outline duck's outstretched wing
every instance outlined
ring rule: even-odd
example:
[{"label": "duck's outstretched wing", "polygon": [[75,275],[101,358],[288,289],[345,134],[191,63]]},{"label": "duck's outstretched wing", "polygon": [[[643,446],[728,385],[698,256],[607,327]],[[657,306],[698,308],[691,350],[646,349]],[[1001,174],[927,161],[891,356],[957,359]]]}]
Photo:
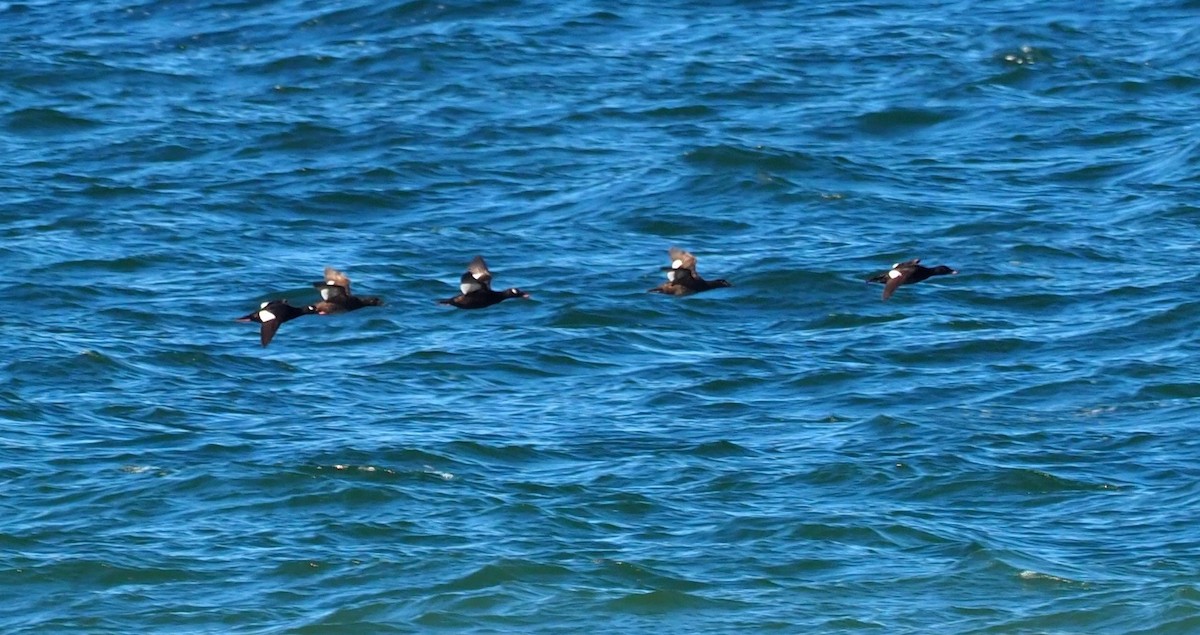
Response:
[{"label": "duck's outstretched wing", "polygon": [[325,276],[324,280],[313,283],[313,287],[319,291],[323,300],[332,301],[338,301],[350,295],[350,280],[345,274],[331,267],[326,267],[324,271]]},{"label": "duck's outstretched wing", "polygon": [[670,271],[687,270],[694,278],[696,274],[696,258],[690,253],[677,247],[672,247],[667,251],[672,260],[670,266],[662,268],[665,270]]},{"label": "duck's outstretched wing", "polygon": [[462,294],[465,295],[482,290],[491,290],[490,284],[492,276],[482,256],[476,256],[469,264],[467,270],[460,279],[460,289]]},{"label": "duck's outstretched wing", "polygon": [[909,261],[894,264],[892,269],[880,275],[886,277],[885,285],[882,297],[883,301],[889,299],[898,287],[906,283],[911,275],[918,267],[920,259],[914,259]]},{"label": "duck's outstretched wing", "polygon": [[265,347],[268,345],[278,330],[283,320],[279,319],[273,319],[271,320],[263,321],[261,325],[260,332],[261,345]]}]

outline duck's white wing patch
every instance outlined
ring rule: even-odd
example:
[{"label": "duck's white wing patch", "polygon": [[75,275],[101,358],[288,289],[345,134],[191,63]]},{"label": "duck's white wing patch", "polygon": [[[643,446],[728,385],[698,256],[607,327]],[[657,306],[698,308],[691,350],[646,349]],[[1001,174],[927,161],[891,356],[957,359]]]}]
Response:
[{"label": "duck's white wing patch", "polygon": [[266,308],[270,303],[269,301],[265,301],[260,304],[260,309]]},{"label": "duck's white wing patch", "polygon": [[904,274],[900,270],[896,269],[892,269],[887,274],[890,279],[895,279],[900,277]]},{"label": "duck's white wing patch", "polygon": [[676,277],[676,269],[675,271],[674,269],[667,272],[667,277],[669,281],[674,282]]},{"label": "duck's white wing patch", "polygon": [[259,320],[264,323],[269,322],[275,320],[277,316],[272,312],[265,309],[259,310],[258,316]]},{"label": "duck's white wing patch", "polygon": [[683,260],[681,259],[676,259],[672,261],[671,266],[672,269],[678,269],[682,267],[683,265]]},{"label": "duck's white wing patch", "polygon": [[323,300],[333,300],[345,297],[348,293],[347,288],[341,285],[316,285]]},{"label": "duck's white wing patch", "polygon": [[479,290],[483,288],[483,285],[478,283],[464,282],[460,284],[460,290],[463,295],[469,294]]}]

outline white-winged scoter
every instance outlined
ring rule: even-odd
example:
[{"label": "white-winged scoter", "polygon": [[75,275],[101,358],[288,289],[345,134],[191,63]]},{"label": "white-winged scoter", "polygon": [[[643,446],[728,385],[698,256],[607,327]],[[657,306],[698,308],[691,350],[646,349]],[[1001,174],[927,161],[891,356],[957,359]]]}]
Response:
[{"label": "white-winged scoter", "polygon": [[671,247],[668,252],[672,260],[671,265],[662,268],[667,274],[667,282],[657,287],[648,290],[648,292],[680,296],[684,296],[716,288],[733,286],[728,280],[720,279],[709,281],[699,276],[696,271],[696,258],[690,253],[676,247]]},{"label": "white-winged scoter", "polygon": [[927,279],[932,276],[939,275],[958,274],[956,270],[944,265],[933,267],[927,267],[920,265],[920,259],[915,259],[894,264],[891,269],[874,275],[866,280],[870,282],[876,282],[885,284],[882,296],[882,300],[888,300],[899,286],[907,284],[914,284]]},{"label": "white-winged scoter", "polygon": [[261,346],[266,347],[274,336],[281,324],[290,320],[317,312],[316,307],[312,305],[301,307],[296,307],[289,304],[286,299],[276,299],[262,303],[258,309],[245,316],[235,319],[240,322],[253,322],[261,324],[260,332]]},{"label": "white-winged scoter", "polygon": [[467,271],[460,277],[460,294],[451,298],[438,300],[438,304],[447,304],[462,309],[476,309],[488,307],[510,298],[523,298],[528,299],[530,295],[517,288],[509,288],[502,291],[493,291],[490,284],[492,276],[482,256],[476,256],[468,266]]},{"label": "white-winged scoter", "polygon": [[371,296],[355,296],[351,294],[350,279],[343,273],[330,267],[325,267],[325,280],[312,283],[314,287],[319,290],[322,300],[315,305],[316,313],[323,315],[352,311],[367,306],[383,306],[382,298]]}]

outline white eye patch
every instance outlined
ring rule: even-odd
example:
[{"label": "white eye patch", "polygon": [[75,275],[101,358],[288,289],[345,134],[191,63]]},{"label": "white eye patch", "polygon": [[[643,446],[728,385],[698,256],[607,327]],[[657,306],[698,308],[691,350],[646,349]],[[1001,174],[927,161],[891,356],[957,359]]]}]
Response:
[{"label": "white eye patch", "polygon": [[264,323],[272,321],[276,319],[276,315],[270,311],[263,309],[258,314],[259,320]]}]

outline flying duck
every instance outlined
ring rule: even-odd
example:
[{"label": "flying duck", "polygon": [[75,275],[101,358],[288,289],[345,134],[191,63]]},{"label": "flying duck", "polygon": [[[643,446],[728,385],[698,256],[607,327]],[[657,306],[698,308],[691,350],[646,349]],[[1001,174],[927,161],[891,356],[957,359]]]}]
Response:
[{"label": "flying duck", "polygon": [[510,298],[523,298],[528,299],[530,295],[517,288],[509,288],[502,291],[494,291],[491,287],[492,276],[482,256],[476,256],[468,266],[467,270],[460,278],[460,294],[452,298],[438,300],[438,304],[447,304],[462,309],[476,309],[488,307]]},{"label": "flying duck", "polygon": [[684,296],[716,288],[733,286],[728,280],[720,279],[709,281],[702,278],[696,271],[696,258],[690,253],[676,247],[671,247],[668,252],[672,260],[670,266],[662,267],[667,273],[667,282],[657,287],[648,290],[648,292],[680,296]]},{"label": "flying duck", "polygon": [[315,306],[296,307],[289,304],[285,298],[263,302],[258,309],[235,320],[241,322],[253,322],[261,324],[260,334],[261,344],[265,348],[274,336],[281,324],[298,317],[318,312]]},{"label": "flying duck", "polygon": [[314,287],[319,290],[322,300],[315,305],[316,313],[323,315],[352,311],[367,306],[380,306],[384,304],[381,298],[372,296],[355,296],[351,294],[349,278],[343,273],[330,267],[324,269],[325,280],[312,283]]},{"label": "flying duck", "polygon": [[899,286],[907,284],[915,284],[936,275],[957,274],[956,270],[944,265],[933,267],[926,267],[919,264],[920,259],[915,259],[908,261],[894,264],[890,270],[878,273],[867,279],[867,282],[876,282],[885,284],[882,296],[882,300],[888,300]]}]

